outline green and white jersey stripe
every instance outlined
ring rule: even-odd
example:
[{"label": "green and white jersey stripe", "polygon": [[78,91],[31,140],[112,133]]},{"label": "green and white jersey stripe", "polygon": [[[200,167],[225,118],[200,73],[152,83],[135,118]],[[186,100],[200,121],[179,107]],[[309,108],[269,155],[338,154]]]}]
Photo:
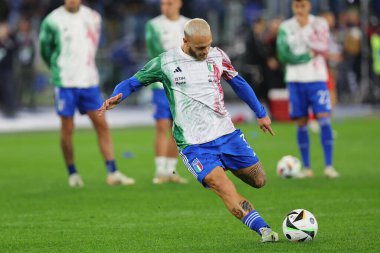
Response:
[{"label": "green and white jersey stripe", "polygon": [[228,81],[238,74],[231,64],[229,58],[223,51],[218,48],[211,48],[207,59],[203,61],[198,61],[183,52],[181,48],[175,48],[164,53],[153,59],[134,75],[144,85],[149,85],[155,82],[162,82],[169,101],[173,119],[173,135],[179,148],[182,149],[189,145],[207,143],[236,130],[224,105],[224,94],[220,82],[222,77]]},{"label": "green and white jersey stripe", "polygon": [[[184,25],[189,19],[183,16],[181,16],[175,21],[168,19],[165,15],[161,15],[154,18],[147,23],[145,27],[145,34],[146,44],[150,60],[157,56],[166,51],[181,46],[184,35]],[[151,88],[156,89],[163,89],[163,85],[160,83],[155,83],[151,85]]]},{"label": "green and white jersey stripe", "polygon": [[98,45],[100,33],[101,17],[97,12],[85,6],[80,6],[79,12],[73,13],[69,13],[62,5],[49,14],[42,22],[40,33],[40,44],[42,57],[51,70],[52,81],[55,86],[62,87],[72,87],[85,88],[98,85],[99,81],[98,71],[95,62],[95,57]]},{"label": "green and white jersey stripe", "polygon": [[305,82],[326,81],[328,76],[326,62],[324,56],[328,49],[329,29],[328,25],[325,19],[311,15],[309,15],[309,21],[307,25],[303,27],[301,27],[295,17],[294,17],[283,22],[280,27],[277,38],[277,48],[279,59],[286,64],[286,73],[285,78],[286,82]]}]

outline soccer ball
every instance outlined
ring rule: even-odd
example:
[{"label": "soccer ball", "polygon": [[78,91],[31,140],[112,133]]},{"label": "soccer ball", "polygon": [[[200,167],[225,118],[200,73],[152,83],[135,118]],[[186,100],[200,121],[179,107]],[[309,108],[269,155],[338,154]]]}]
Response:
[{"label": "soccer ball", "polygon": [[283,178],[296,178],[299,174],[301,170],[301,163],[298,158],[288,155],[283,157],[282,157],[277,164],[277,174]]},{"label": "soccer ball", "polygon": [[290,241],[294,242],[298,242],[309,241],[314,239],[317,233],[318,229],[318,224],[316,219],[312,213],[304,209],[296,209],[288,213],[283,223],[283,232],[286,238]]}]

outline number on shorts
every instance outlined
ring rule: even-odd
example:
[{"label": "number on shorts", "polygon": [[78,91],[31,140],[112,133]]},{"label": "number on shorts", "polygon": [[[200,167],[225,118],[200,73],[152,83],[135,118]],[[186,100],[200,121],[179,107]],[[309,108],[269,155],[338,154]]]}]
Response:
[{"label": "number on shorts", "polygon": [[326,105],[326,106],[329,110],[331,107],[330,101],[329,92],[328,90],[319,90],[317,94],[318,94],[319,98],[318,103],[321,105]]},{"label": "number on shorts", "polygon": [[240,136],[244,142],[248,144],[244,136],[244,134],[241,134]]}]

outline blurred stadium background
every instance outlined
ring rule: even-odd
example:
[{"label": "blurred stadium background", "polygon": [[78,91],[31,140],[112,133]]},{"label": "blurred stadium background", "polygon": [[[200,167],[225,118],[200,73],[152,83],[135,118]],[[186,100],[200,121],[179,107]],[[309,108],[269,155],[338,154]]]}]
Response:
[{"label": "blurred stadium background", "polygon": [[[211,24],[215,45],[222,47],[230,56],[235,66],[252,85],[261,100],[269,104],[268,94],[271,89],[284,88],[283,75],[283,67],[271,64],[276,58],[275,40],[278,26],[281,20],[291,17],[290,0],[246,0],[242,1],[214,0],[185,0],[182,12],[185,16],[205,18]],[[314,14],[326,16],[330,20],[332,37],[329,60],[330,66],[335,76],[336,92],[333,96],[337,106],[335,113],[338,117],[342,115],[371,114],[376,111],[380,102],[379,65],[378,58],[371,57],[379,52],[379,48],[372,47],[370,41],[372,36],[380,36],[380,1],[372,0],[312,0]],[[24,120],[40,117],[46,122],[50,117],[53,125],[55,121],[53,107],[53,89],[49,82],[49,74],[40,57],[38,45],[38,33],[41,20],[52,10],[64,2],[59,0],[0,0],[0,19],[3,25],[8,23],[17,47],[9,52],[13,55],[13,62],[1,62],[0,66],[3,82],[12,82],[11,89],[2,88],[0,97],[2,112],[0,119],[0,131],[9,131],[17,129],[17,124],[23,129],[28,127]],[[116,84],[137,71],[148,60],[144,39],[144,26],[147,20],[159,14],[159,0],[125,0],[121,1],[89,0],[83,2],[100,12],[104,19],[100,47],[97,58],[101,79],[101,85],[106,96],[110,94]],[[139,109],[149,110],[150,90],[144,89],[126,101],[128,105],[142,105]],[[227,102],[236,102],[237,98],[229,87],[224,85]],[[242,116],[251,119],[250,112]],[[126,125],[135,123],[127,121]],[[153,122],[146,118],[145,122]]]},{"label": "blurred stadium background", "polygon": [[[334,40],[331,44],[329,62],[336,80],[336,104],[333,114],[333,127],[336,132],[335,163],[343,178],[331,181],[322,178],[323,157],[317,133],[312,135],[312,157],[317,178],[305,181],[283,180],[276,176],[275,169],[276,163],[281,156],[289,154],[298,156],[294,125],[282,123],[287,120],[283,110],[275,111],[279,107],[272,107],[272,115],[276,116],[273,127],[277,134],[274,138],[263,135],[252,121],[253,115],[228,86],[224,84],[227,106],[235,120],[246,134],[247,139],[257,151],[268,173],[268,185],[258,192],[233,179],[241,193],[252,200],[275,230],[281,232],[281,225],[286,212],[296,208],[307,208],[316,215],[320,228],[317,238],[310,244],[286,244],[283,235],[279,244],[260,246],[253,235],[226,212],[221,201],[200,187],[180,161],[178,172],[190,181],[188,185],[167,184],[157,187],[151,183],[153,172],[153,140],[154,132],[149,89],[143,89],[129,98],[122,106],[108,113],[110,125],[117,129],[112,130],[115,150],[119,167],[135,178],[138,184],[130,187],[108,187],[104,181],[104,170],[93,130],[79,130],[75,136],[78,164],[87,186],[80,190],[69,188],[59,146],[59,120],[54,111],[53,87],[49,83],[49,74],[39,55],[38,34],[41,20],[52,10],[64,2],[57,0],[0,0],[0,22],[9,26],[18,47],[13,53],[12,62],[1,62],[4,49],[0,47],[0,87],[7,79],[12,82],[12,90],[0,90],[0,252],[252,252],[379,252],[377,225],[380,221],[378,146],[380,122],[380,64],[373,56],[380,54],[380,49],[371,46],[370,39],[380,35],[380,0],[312,0],[314,14],[336,19],[331,30]],[[268,66],[276,59],[275,38],[280,21],[291,16],[290,0],[184,0],[182,12],[185,16],[205,18],[211,25],[214,35],[215,45],[220,46],[228,53],[237,69],[250,81],[261,100],[269,106],[278,98],[271,97],[270,90],[284,89],[282,65]],[[144,26],[146,21],[159,14],[159,0],[92,0],[83,2],[100,12],[103,17],[102,37],[97,58],[104,95],[108,96],[118,82],[134,73],[148,59],[144,39]],[[77,117],[76,127],[90,128],[87,117]]]}]

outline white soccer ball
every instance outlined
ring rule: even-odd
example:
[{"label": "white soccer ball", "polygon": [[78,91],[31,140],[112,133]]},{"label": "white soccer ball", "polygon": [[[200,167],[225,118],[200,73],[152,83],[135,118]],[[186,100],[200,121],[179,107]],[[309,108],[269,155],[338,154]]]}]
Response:
[{"label": "white soccer ball", "polygon": [[296,178],[300,174],[301,168],[301,163],[298,158],[295,157],[290,155],[288,155],[283,157],[278,161],[277,166],[277,174],[283,178]]},{"label": "white soccer ball", "polygon": [[298,242],[309,241],[314,239],[317,233],[318,229],[318,224],[316,219],[312,213],[304,209],[296,209],[288,213],[283,223],[283,232],[286,238],[290,241],[294,242]]}]

